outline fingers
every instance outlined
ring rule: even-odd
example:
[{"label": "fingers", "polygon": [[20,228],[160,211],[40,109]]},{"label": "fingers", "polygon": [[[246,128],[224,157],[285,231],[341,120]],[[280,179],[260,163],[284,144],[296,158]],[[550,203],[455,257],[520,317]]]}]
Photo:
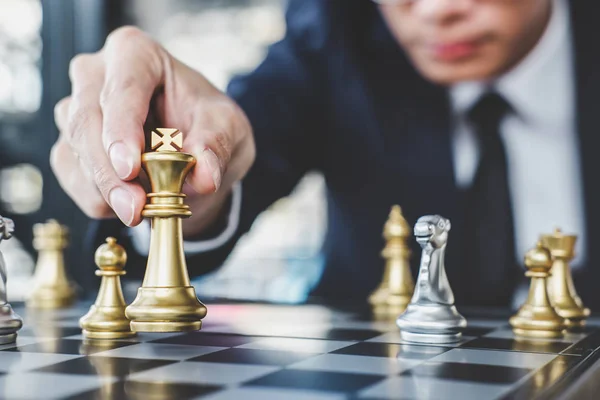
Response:
[{"label": "fingers", "polygon": [[106,67],[104,84],[99,97],[103,115],[102,128],[103,146],[118,177],[124,180],[129,180],[138,176],[140,169],[140,156],[144,149],[144,123],[147,117],[152,96],[157,87],[163,84],[163,70],[162,49],[137,28],[127,27],[116,30],[110,35],[102,52]]},{"label": "fingers", "polygon": [[52,148],[50,155],[50,160],[51,166],[59,183],[63,189],[73,200],[82,211],[89,217],[98,219],[107,218],[114,216],[113,212],[97,188],[93,180],[89,179],[84,172],[79,159],[73,152],[67,141],[63,139],[59,139]]},{"label": "fingers", "polygon": [[[139,184],[121,181],[115,172],[102,145],[102,112],[99,102],[99,98],[103,85],[104,72],[98,55],[80,55],[72,62],[70,72],[72,83],[72,96],[58,104],[55,110],[57,124],[61,129],[61,135],[54,154],[60,154],[65,142],[74,156],[82,161],[78,165],[68,158],[64,161],[55,159],[53,167],[57,176],[61,176],[61,183],[65,189],[89,216],[107,215],[105,210],[90,192],[95,192],[88,187],[90,182],[104,201],[110,205],[121,220],[128,225],[138,224],[141,218],[141,209],[145,201],[145,193]],[[68,168],[75,168],[81,171],[81,174],[70,172]],[[86,175],[92,178],[78,183],[72,183],[79,179],[84,179]]]},{"label": "fingers", "polygon": [[222,101],[213,101],[209,113],[203,109],[195,111],[190,130],[195,133],[188,143],[184,142],[184,148],[196,157],[197,162],[188,179],[188,183],[200,194],[207,194],[215,192],[221,187],[227,171],[231,169],[235,172],[237,163],[237,153],[243,154],[246,150],[242,149],[236,153],[236,157],[234,159],[234,150],[239,147],[241,140],[248,135],[240,134],[237,124],[240,117],[240,112],[235,104],[227,98]]}]

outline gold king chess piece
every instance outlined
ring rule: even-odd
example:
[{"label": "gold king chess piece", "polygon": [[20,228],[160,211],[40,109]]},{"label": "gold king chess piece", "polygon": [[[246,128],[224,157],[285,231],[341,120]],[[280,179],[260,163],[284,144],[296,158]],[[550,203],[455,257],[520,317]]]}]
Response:
[{"label": "gold king chess piece", "polygon": [[529,250],[525,256],[525,265],[527,269],[526,276],[531,278],[531,283],[528,298],[515,315],[509,319],[514,332],[517,336],[537,338],[555,338],[562,337],[566,326],[565,321],[557,312],[550,302],[547,290],[547,282],[553,262],[550,251],[538,242],[535,248]]},{"label": "gold king chess piece", "polygon": [[545,235],[541,235],[542,244],[549,249],[554,259],[551,271],[551,275],[547,281],[550,301],[554,306],[561,317],[565,318],[567,329],[571,331],[576,331],[580,330],[584,327],[586,318],[590,316],[590,310],[584,306],[582,301],[577,294],[574,286],[569,263],[575,256],[574,248],[577,239],[577,235],[566,235],[562,233],[560,229],[555,229],[553,234]]},{"label": "gold king chess piece", "polygon": [[126,316],[130,319],[132,331],[153,332],[198,331],[208,310],[198,299],[189,279],[183,248],[182,229],[182,219],[192,216],[188,206],[184,204],[185,195],[181,191],[186,176],[195,164],[196,160],[192,155],[180,152],[183,142],[182,133],[176,129],[159,128],[152,132],[151,147],[153,151],[142,154],[142,165],[148,176],[152,191],[146,195],[149,200],[142,212],[143,216],[151,219],[151,230],[150,247],[145,275],[142,286],[138,290],[137,297],[126,309]]},{"label": "gold king chess piece", "polygon": [[130,329],[130,322],[125,315],[126,306],[121,287],[120,276],[125,275],[124,267],[127,260],[127,255],[123,247],[117,244],[115,238],[109,237],[104,244],[99,247],[95,254],[95,261],[99,269],[94,273],[101,278],[101,283],[97,298],[87,314],[81,318],[79,322],[85,336],[91,339],[119,339],[132,337],[136,334]]},{"label": "gold king chess piece", "polygon": [[414,291],[414,282],[411,274],[409,261],[411,252],[407,244],[407,239],[411,234],[411,229],[402,214],[400,206],[394,205],[384,226],[383,234],[386,244],[381,254],[385,261],[384,273],[382,281],[378,287],[370,296],[369,300],[375,316],[385,318],[389,317],[396,318],[405,310],[411,299]]},{"label": "gold king chess piece", "polygon": [[38,258],[34,274],[32,290],[26,302],[28,307],[46,309],[64,308],[73,304],[75,300],[75,287],[68,279],[64,259],[64,250],[68,244],[68,228],[51,219],[44,223],[35,224],[33,228],[34,236],[33,244],[38,253]]}]

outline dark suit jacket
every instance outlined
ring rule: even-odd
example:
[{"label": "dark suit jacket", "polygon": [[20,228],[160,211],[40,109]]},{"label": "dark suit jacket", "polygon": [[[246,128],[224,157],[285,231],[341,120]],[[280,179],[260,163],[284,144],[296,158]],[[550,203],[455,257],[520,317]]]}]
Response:
[{"label": "dark suit jacket", "polygon": [[[513,266],[504,271],[490,271],[485,265],[467,271],[461,264],[461,254],[469,249],[460,228],[464,213],[462,195],[455,184],[450,139],[451,123],[447,90],[424,80],[415,70],[385,25],[376,7],[368,0],[291,0],[287,14],[288,30],[285,39],[271,47],[266,60],[251,74],[233,80],[228,90],[246,112],[253,126],[257,148],[256,162],[243,182],[243,202],[240,228],[235,237],[220,249],[188,258],[188,268],[193,276],[220,266],[240,235],[247,231],[257,214],[281,197],[287,195],[308,170],[322,170],[327,182],[328,228],[324,248],[327,262],[325,272],[315,293],[331,300],[363,302],[382,277],[383,262],[379,255],[384,243],[380,234],[391,205],[400,204],[409,223],[426,214],[439,214],[453,221],[445,266],[458,304],[508,305],[513,287],[523,271]],[[600,308],[600,268],[594,244],[600,242],[600,193],[597,182],[600,108],[600,32],[594,0],[573,0],[571,6],[575,45],[578,127],[585,192],[589,265],[575,277],[577,289],[587,304]],[[92,237],[95,246],[116,225],[107,224]],[[420,252],[412,239],[414,251],[412,262],[415,275]],[[142,264],[128,269],[144,271]]]}]

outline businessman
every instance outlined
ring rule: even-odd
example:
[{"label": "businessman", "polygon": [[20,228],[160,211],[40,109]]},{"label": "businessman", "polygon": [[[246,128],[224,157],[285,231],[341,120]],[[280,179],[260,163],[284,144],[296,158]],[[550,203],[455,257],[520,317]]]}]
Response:
[{"label": "businessman", "polygon": [[[114,215],[129,228],[139,224],[146,194],[137,179],[145,143],[143,127],[149,116],[163,126],[180,128],[185,134],[184,150],[198,158],[185,189],[194,215],[184,225],[191,274],[201,274],[218,267],[260,211],[288,193],[307,170],[321,170],[327,182],[328,230],[324,245],[327,266],[314,293],[334,302],[363,301],[381,279],[381,228],[391,204],[399,203],[411,224],[421,215],[438,213],[453,221],[446,264],[458,305],[508,306],[522,277],[522,256],[542,232],[551,232],[555,226],[579,235],[574,275],[578,290],[587,306],[600,306],[600,297],[595,291],[600,275],[594,245],[600,241],[600,195],[595,175],[600,165],[597,149],[600,114],[600,52],[596,2],[590,0],[293,0],[288,4],[286,38],[272,46],[264,62],[251,74],[233,80],[224,94],[197,72],[188,68],[137,28],[125,27],[112,33],[99,53],[78,55],[71,63],[72,94],[57,104],[54,115],[61,134],[51,153],[52,166],[63,188],[90,217],[101,220],[93,229],[98,238],[121,228]],[[129,268],[143,273],[143,264]]]}]

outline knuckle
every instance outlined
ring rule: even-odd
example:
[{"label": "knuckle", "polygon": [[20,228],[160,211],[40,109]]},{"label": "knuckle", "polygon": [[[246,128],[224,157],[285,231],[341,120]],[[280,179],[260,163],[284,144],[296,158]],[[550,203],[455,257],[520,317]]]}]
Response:
[{"label": "knuckle", "polygon": [[66,151],[67,145],[64,141],[58,140],[51,148],[49,158],[51,168],[54,172],[56,174],[60,173],[62,164],[60,160],[64,160],[63,155]]},{"label": "knuckle", "polygon": [[101,164],[96,164],[92,166],[93,174],[94,179],[97,187],[100,192],[107,195],[110,190],[114,185],[113,181],[112,168],[107,165]]},{"label": "knuckle", "polygon": [[82,53],[77,55],[72,58],[69,64],[69,75],[72,81],[76,80],[80,76],[85,73],[89,70],[94,58],[92,54],[86,53]]},{"label": "knuckle", "polygon": [[135,98],[143,96],[143,93],[137,84],[136,78],[133,76],[126,76],[119,79],[108,79],[100,93],[100,104],[101,108],[110,107],[114,101],[119,99],[126,94]]},{"label": "knuckle", "polygon": [[214,143],[220,159],[225,166],[230,161],[232,149],[231,141],[228,135],[223,132],[216,132],[214,136]]},{"label": "knuckle", "polygon": [[132,41],[138,41],[146,39],[146,34],[140,29],[134,26],[125,26],[116,29],[109,34],[106,41],[107,47],[118,46],[124,43],[129,43]]},{"label": "knuckle", "polygon": [[90,107],[75,104],[74,107],[69,114],[68,123],[68,127],[66,131],[66,135],[70,143],[75,144],[81,143],[84,139],[91,126],[92,112],[93,112]]},{"label": "knuckle", "polygon": [[57,102],[54,108],[54,113],[57,114],[61,114],[68,110],[69,105],[71,97],[69,96],[63,98]]},{"label": "knuckle", "polygon": [[56,123],[60,130],[66,128],[63,126],[66,119],[68,112],[70,101],[70,97],[66,97],[57,102],[54,108],[54,118]]}]

